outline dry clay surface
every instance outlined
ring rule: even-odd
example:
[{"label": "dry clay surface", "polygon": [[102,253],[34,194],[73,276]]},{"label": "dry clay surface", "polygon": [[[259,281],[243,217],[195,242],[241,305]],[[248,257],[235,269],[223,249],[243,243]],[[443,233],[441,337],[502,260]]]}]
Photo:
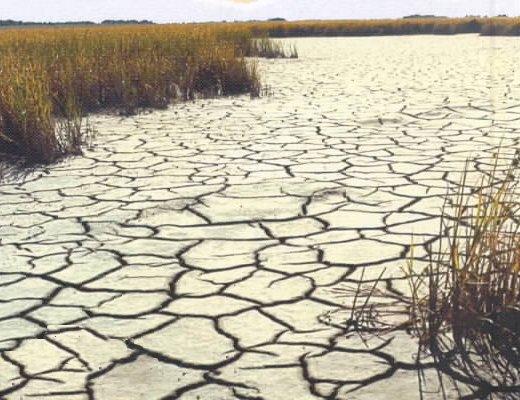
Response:
[{"label": "dry clay surface", "polygon": [[[401,268],[411,254],[421,266],[429,243],[435,243],[442,204],[447,190],[455,190],[467,158],[473,170],[487,170],[499,145],[507,157],[520,142],[520,42],[514,38],[483,38],[467,35],[452,37],[412,37],[297,39],[300,60],[261,61],[260,66],[272,94],[256,100],[245,97],[198,101],[128,118],[97,116],[92,120],[99,134],[84,155],[38,171],[23,179],[5,181],[0,187],[0,399],[126,400],[141,399],[222,400],[419,399],[415,341],[402,330],[363,339],[346,324],[355,301],[352,294],[358,285],[369,287],[383,273],[380,291],[368,301],[387,304],[377,326],[404,322],[396,297],[407,288]],[[439,399],[434,371],[425,364],[424,378],[431,383],[425,399]]]}]

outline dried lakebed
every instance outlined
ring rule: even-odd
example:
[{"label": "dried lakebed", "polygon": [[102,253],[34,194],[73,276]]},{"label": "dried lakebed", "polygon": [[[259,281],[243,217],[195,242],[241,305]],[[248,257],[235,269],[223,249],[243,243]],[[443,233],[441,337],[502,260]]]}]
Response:
[{"label": "dried lakebed", "polygon": [[[147,399],[217,400],[248,399],[282,400],[419,398],[414,339],[400,329],[365,342],[345,326],[360,278],[369,286],[385,270],[381,293],[369,302],[388,303],[379,323],[398,324],[406,319],[393,295],[406,290],[402,268],[415,243],[413,255],[421,267],[428,243],[435,243],[440,211],[448,186],[457,185],[467,157],[478,171],[487,169],[498,146],[513,150],[520,142],[520,42],[514,38],[487,38],[467,35],[451,37],[411,37],[296,39],[300,60],[261,61],[261,68],[273,94],[255,101],[245,97],[198,101],[130,118],[98,116],[93,119],[99,134],[85,155],[38,171],[23,180],[0,183],[0,399]],[[424,370],[431,392],[424,398],[439,399],[434,369]]]}]

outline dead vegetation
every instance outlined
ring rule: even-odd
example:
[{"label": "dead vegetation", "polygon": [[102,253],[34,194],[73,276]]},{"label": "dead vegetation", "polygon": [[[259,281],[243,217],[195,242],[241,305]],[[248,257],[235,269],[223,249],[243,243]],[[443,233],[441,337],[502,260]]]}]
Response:
[{"label": "dead vegetation", "polygon": [[411,298],[409,303],[414,331],[419,337],[422,349],[434,357],[440,369],[457,382],[465,384],[474,390],[469,398],[489,398],[514,399],[520,394],[520,208],[518,188],[518,171],[520,160],[520,151],[516,151],[510,166],[505,171],[500,169],[498,156],[493,169],[475,187],[468,182],[468,174],[464,173],[457,196],[443,220],[440,245],[423,274],[414,275],[412,265],[409,270]]},{"label": "dead vegetation", "polygon": [[223,96],[247,93],[258,97],[261,87],[256,62],[245,58],[258,56],[273,57],[295,56],[293,49],[286,55],[284,46],[266,38],[261,40],[253,39],[250,30],[227,26],[197,25],[169,25],[165,26],[132,26],[101,28],[70,28],[6,30],[0,33],[0,153],[17,154],[34,163],[49,163],[66,154],[80,154],[83,139],[85,118],[89,113],[110,110],[132,115],[142,108],[163,108],[174,101],[190,100],[200,96]]}]

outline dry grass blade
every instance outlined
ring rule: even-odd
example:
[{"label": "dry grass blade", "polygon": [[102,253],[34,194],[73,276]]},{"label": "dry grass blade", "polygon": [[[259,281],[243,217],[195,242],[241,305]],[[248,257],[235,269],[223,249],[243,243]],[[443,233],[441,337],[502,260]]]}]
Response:
[{"label": "dry grass blade", "polygon": [[[498,155],[492,170],[480,182],[475,192],[469,183],[466,168],[454,204],[454,212],[443,220],[447,249],[442,243],[437,257],[432,259],[424,277],[419,280],[411,278],[412,300],[411,315],[423,346],[437,358],[440,368],[454,378],[472,387],[479,396],[493,395],[506,399],[517,398],[520,392],[520,204],[518,200],[518,169],[520,161],[520,151],[516,151],[510,167],[502,172],[498,167]],[[425,294],[419,294],[422,288]]]}]

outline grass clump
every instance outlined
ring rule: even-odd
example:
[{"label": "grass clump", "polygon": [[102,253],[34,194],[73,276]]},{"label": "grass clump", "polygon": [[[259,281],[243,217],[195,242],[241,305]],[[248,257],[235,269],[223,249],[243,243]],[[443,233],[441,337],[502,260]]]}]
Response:
[{"label": "grass clump", "polygon": [[453,214],[444,218],[443,229],[446,233],[442,239],[438,258],[433,259],[422,277],[411,279],[412,297],[412,318],[415,328],[421,339],[422,346],[434,356],[441,370],[456,380],[468,385],[475,393],[468,398],[487,398],[491,396],[507,399],[518,398],[520,391],[520,208],[518,188],[518,169],[520,161],[520,151],[516,151],[511,167],[499,179],[498,158],[491,173],[480,182],[480,187],[473,191],[465,173],[454,206]]},{"label": "grass clump", "polygon": [[250,54],[261,57],[270,59],[283,58],[289,58],[294,59],[298,58],[298,52],[296,46],[293,45],[287,46],[280,42],[274,41],[266,37],[262,38],[255,39],[251,42],[252,46],[250,50]]},{"label": "grass clump", "polygon": [[189,100],[201,96],[231,95],[245,93],[257,96],[261,91],[258,71],[254,60],[247,60],[245,56],[261,56],[271,46],[269,56],[279,56],[283,49],[265,39],[262,47],[258,47],[249,30],[224,25],[185,25],[104,27],[100,28],[66,28],[19,30],[5,30],[0,33],[0,152],[18,154],[33,162],[49,163],[62,155],[80,152],[84,117],[90,113],[108,110],[117,110],[125,114],[133,114],[143,107],[163,108],[173,101]]}]

